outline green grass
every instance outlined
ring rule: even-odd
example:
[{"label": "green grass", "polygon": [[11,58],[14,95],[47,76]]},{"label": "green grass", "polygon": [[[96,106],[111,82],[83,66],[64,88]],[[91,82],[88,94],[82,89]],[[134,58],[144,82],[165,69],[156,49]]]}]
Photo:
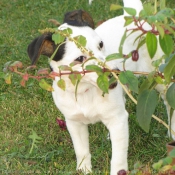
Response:
[{"label": "green grass", "polygon": [[[23,174],[67,174],[76,174],[75,168],[76,166],[75,156],[70,137],[68,132],[60,129],[55,121],[57,117],[64,118],[55,106],[50,92],[45,91],[38,87],[38,82],[34,80],[30,80],[27,84],[26,88],[20,87],[20,77],[14,75],[12,85],[5,84],[3,79],[0,79],[0,174],[10,174],[14,175]],[[50,0],[44,0],[40,1],[32,0],[0,0],[0,73],[5,62],[19,60],[23,62],[25,66],[31,64],[27,55],[26,48],[33,38],[39,35],[38,29],[43,29],[47,27],[53,27],[52,24],[48,23],[48,19],[52,18],[62,22],[63,17],[65,12],[77,9],[84,9],[91,13],[96,23],[101,20],[107,19],[116,16],[119,12],[109,12],[109,5],[116,2],[116,0],[103,1],[99,0],[95,0],[91,6],[88,5],[88,0],[60,0],[56,1]],[[130,114],[129,124],[130,130],[129,156],[128,157],[130,170],[132,169],[135,162],[139,161],[146,165],[158,160],[166,156],[165,144],[168,142],[167,134],[167,130],[160,124],[153,120],[152,121],[150,132],[146,133],[140,129],[135,119],[135,106],[129,99],[127,102],[127,109]],[[89,126],[90,136],[90,145],[91,149],[94,174],[105,172],[109,172],[111,149],[110,143],[106,138],[108,131],[101,123]],[[32,134],[32,130],[36,132],[42,139],[33,150],[32,154],[28,155],[32,145],[32,141],[28,136]],[[166,111],[161,101],[155,114],[167,122]],[[48,67],[47,62],[47,58],[42,57],[37,65],[40,67]],[[169,1],[173,4],[173,0]]]}]

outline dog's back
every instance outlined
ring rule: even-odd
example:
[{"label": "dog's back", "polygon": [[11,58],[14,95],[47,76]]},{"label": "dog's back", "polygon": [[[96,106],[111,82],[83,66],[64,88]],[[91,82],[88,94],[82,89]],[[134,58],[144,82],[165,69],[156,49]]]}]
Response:
[{"label": "dog's back", "polygon": [[[124,26],[125,22],[125,18],[124,17],[128,15],[125,11],[124,14],[125,15],[121,15],[108,20],[95,29],[97,33],[102,39],[104,43],[105,51],[106,56],[115,53],[119,53],[119,48],[122,37],[123,36],[125,31],[128,30],[127,35],[129,35],[126,39],[123,45],[123,54],[127,55],[132,52],[132,51],[137,49],[138,43],[138,39],[136,42],[135,39],[142,33],[141,31],[137,31],[133,33],[130,35],[129,34],[132,30],[132,29],[136,28],[135,24],[133,23],[125,27]],[[163,55],[163,53],[159,46],[157,51],[153,59],[151,60],[148,53],[146,46],[146,44],[145,44],[138,50],[140,59],[137,62],[133,61],[130,57],[125,63],[125,67],[127,70],[136,71],[143,71],[148,72],[153,71],[152,60],[159,58]],[[124,7],[130,7],[136,9],[138,15],[139,13],[143,8],[142,4],[140,0],[131,0],[133,1],[128,0],[124,0]],[[123,70],[123,58],[113,61],[113,64],[116,64],[120,70]],[[142,27],[146,30],[150,30],[151,26],[147,23],[145,23]]]}]

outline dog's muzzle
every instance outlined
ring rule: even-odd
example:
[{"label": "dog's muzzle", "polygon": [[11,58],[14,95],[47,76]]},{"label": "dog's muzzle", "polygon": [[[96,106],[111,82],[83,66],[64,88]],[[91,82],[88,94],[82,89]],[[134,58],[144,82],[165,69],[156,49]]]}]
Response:
[{"label": "dog's muzzle", "polygon": [[[111,82],[109,86],[109,89],[114,89],[117,85],[118,83],[116,79],[114,79],[115,78],[112,73],[108,76],[110,82],[110,80],[112,80]],[[116,69],[112,69],[115,70],[120,71],[117,67]],[[113,80],[111,79],[113,79],[115,80]],[[117,75],[118,75],[118,74],[117,73]]]}]

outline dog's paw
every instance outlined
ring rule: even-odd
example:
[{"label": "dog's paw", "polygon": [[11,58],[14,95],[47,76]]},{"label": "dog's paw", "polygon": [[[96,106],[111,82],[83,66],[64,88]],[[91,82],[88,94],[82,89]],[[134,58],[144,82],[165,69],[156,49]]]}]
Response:
[{"label": "dog's paw", "polygon": [[80,162],[82,163],[78,166],[77,170],[83,172],[84,174],[88,174],[92,172],[92,168],[91,163],[84,160],[83,162]]}]

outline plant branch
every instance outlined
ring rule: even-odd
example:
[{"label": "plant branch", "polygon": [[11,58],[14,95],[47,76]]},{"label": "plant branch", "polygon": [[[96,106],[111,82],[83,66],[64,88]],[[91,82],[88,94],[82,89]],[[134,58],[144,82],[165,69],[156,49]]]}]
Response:
[{"label": "plant branch", "polygon": [[[155,30],[155,25],[149,25],[153,28],[149,30],[145,30],[143,27],[143,26],[146,21],[144,20],[141,24],[140,19],[136,19],[134,15],[133,17],[133,20],[136,26],[136,28],[127,29],[127,31],[135,31],[139,30],[142,31],[143,34],[145,34],[149,32],[153,33],[155,35],[159,35],[160,34],[158,30]],[[162,28],[163,28],[165,33],[167,34],[171,34],[172,33],[168,30],[164,28],[163,24],[162,23]],[[169,27],[173,30],[175,30],[175,27],[171,27],[173,26]],[[175,19],[171,18],[173,21],[174,23],[174,20]]]},{"label": "plant branch", "polygon": [[[39,75],[41,74],[35,75],[31,75],[25,72],[25,73],[18,71],[18,69],[11,67],[9,69],[10,71],[15,73],[21,76],[22,77],[27,74],[29,79],[30,78],[31,78],[39,80],[45,78],[49,78],[53,79],[57,76],[59,77],[61,76],[73,74],[83,74],[83,75],[85,74],[94,72],[95,71],[91,71],[83,69],[82,71],[69,71],[63,72],[65,71],[61,72],[61,70],[59,73],[55,72],[52,71],[52,72],[45,73],[45,75]],[[110,70],[110,69],[107,65],[103,65],[106,67],[102,69],[103,72],[107,72],[114,73],[114,77],[117,73],[118,74],[125,71],[115,70]],[[131,72],[136,75],[142,75],[147,76],[151,73],[147,72],[133,71]],[[165,79],[163,75],[159,72],[156,72],[154,76],[154,77],[158,77],[158,76],[162,78],[163,79]],[[172,79],[171,82],[175,82],[175,79]],[[101,62],[100,59],[99,62]],[[119,79],[116,77],[115,77],[115,78]]]}]

